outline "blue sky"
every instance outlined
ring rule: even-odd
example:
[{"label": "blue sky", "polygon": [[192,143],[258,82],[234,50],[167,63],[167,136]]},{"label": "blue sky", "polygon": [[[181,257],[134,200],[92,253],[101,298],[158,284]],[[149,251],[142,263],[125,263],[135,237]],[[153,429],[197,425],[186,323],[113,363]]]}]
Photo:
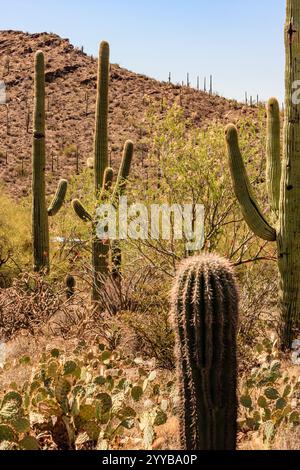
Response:
[{"label": "blue sky", "polygon": [[263,100],[275,95],[283,101],[284,65],[283,31],[285,0],[104,0],[51,0],[43,2],[39,0],[0,0],[1,9],[0,20],[0,29],[11,29],[32,32],[50,31],[69,38],[75,46],[84,46],[86,52],[96,55],[99,41],[106,38],[111,44],[111,61],[132,70],[162,80],[167,80],[170,71],[174,83],[184,81],[188,71],[193,85],[198,74],[203,81],[204,76],[213,75],[215,88],[224,96],[242,100],[246,91],[254,96],[258,94]]}]

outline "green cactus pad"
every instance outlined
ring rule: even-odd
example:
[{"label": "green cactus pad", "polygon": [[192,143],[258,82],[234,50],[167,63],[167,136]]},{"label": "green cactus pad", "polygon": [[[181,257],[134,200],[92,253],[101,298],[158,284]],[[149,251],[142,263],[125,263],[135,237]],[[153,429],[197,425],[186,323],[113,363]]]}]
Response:
[{"label": "green cactus pad", "polygon": [[10,442],[14,442],[16,440],[16,436],[14,431],[12,427],[7,425],[1,425],[0,423],[0,443],[4,441]]}]

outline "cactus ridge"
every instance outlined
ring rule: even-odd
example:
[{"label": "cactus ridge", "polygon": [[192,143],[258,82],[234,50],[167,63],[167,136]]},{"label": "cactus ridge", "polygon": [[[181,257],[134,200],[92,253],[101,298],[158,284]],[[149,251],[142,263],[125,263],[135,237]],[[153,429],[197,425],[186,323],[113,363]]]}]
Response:
[{"label": "cactus ridge", "polygon": [[281,131],[280,126],[280,113],[279,104],[276,98],[270,98],[267,105],[267,135],[268,135],[266,152],[267,164],[266,170],[267,184],[267,190],[269,197],[271,209],[272,209],[278,217],[280,193],[281,171],[281,148],[280,135]]}]

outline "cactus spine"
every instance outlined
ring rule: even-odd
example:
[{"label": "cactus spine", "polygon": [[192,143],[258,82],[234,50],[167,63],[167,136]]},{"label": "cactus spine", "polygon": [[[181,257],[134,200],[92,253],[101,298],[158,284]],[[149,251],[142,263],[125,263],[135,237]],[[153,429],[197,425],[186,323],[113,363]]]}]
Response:
[{"label": "cactus spine", "polygon": [[238,295],[233,273],[227,261],[213,254],[194,257],[184,260],[179,269],[173,289],[171,301],[172,307],[172,317],[175,328],[176,342],[177,373],[180,392],[180,406],[179,413],[181,446],[183,450],[234,450],[236,446],[236,433],[237,401],[236,390],[237,374],[236,341],[238,310]]},{"label": "cactus spine", "polygon": [[299,100],[293,100],[295,85],[300,79],[300,4],[298,0],[287,0],[286,7],[285,40],[286,59],[285,82],[286,89],[285,106],[284,141],[283,158],[280,162],[280,114],[278,102],[274,97],[270,99],[267,108],[268,117],[267,154],[267,183],[271,208],[278,216],[278,222],[275,228],[271,227],[262,214],[252,192],[238,144],[237,130],[233,125],[229,125],[226,130],[226,137],[231,171],[234,189],[246,222],[256,235],[267,241],[277,241],[278,253],[278,264],[280,277],[281,317],[281,329],[280,336],[281,346],[283,350],[290,348],[291,344],[300,325],[300,186],[300,105]]},{"label": "cactus spine", "polygon": [[45,63],[43,51],[37,51],[35,58],[34,105],[33,128],[32,174],[32,232],[34,271],[39,272],[43,270],[48,272],[50,268],[49,261],[49,233],[48,216],[54,216],[60,209],[64,201],[67,189],[67,180],[61,180],[53,200],[48,209],[46,205],[45,188],[45,171],[46,161],[45,138]]},{"label": "cactus spine", "polygon": [[[101,42],[99,50],[96,113],[94,150],[94,159],[89,158],[87,162],[89,168],[94,168],[94,176],[95,196],[98,204],[108,197],[109,191],[112,185],[113,177],[113,170],[108,167],[108,102],[109,80],[109,46],[107,42]],[[96,221],[94,216],[89,213],[78,199],[74,199],[72,203],[73,208],[78,217],[83,221],[91,223],[93,236],[92,243],[92,258],[93,280],[92,302],[99,302],[99,291],[105,278],[109,275],[109,266],[110,242],[99,239],[96,235]],[[125,144],[121,165],[116,183],[111,196],[113,204],[117,207],[117,196],[125,190],[126,179],[128,178],[133,154],[133,145],[131,141],[127,141]]]}]

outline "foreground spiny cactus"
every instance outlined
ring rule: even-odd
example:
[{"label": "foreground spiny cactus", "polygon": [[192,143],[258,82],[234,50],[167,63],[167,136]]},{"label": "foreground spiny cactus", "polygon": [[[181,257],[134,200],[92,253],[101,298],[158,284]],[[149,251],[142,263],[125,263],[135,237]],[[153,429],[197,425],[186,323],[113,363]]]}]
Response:
[{"label": "foreground spiny cactus", "polygon": [[238,293],[231,267],[227,261],[215,255],[209,254],[186,259],[180,266],[172,293],[172,319],[175,327],[176,341],[177,372],[180,391],[180,430],[181,446],[183,450],[234,450],[236,446],[236,433],[237,403],[236,388],[237,376],[236,341],[238,310]]},{"label": "foreground spiny cactus", "polygon": [[298,99],[293,99],[295,84],[299,83],[300,77],[300,5],[299,0],[287,0],[285,32],[286,66],[286,90],[283,158],[281,162],[280,135],[280,114],[278,102],[274,97],[270,99],[267,108],[268,119],[267,144],[267,186],[271,208],[278,218],[278,222],[275,227],[270,226],[261,211],[253,193],[245,168],[239,147],[237,130],[234,125],[229,125],[226,130],[226,136],[230,166],[235,193],[240,204],[246,222],[256,235],[267,241],[277,241],[278,253],[278,264],[280,276],[281,316],[281,330],[280,334],[281,348],[284,350],[289,348],[300,326],[300,183],[300,103]]},{"label": "foreground spiny cactus", "polygon": [[[102,42],[100,45],[99,54],[96,113],[95,130],[94,155],[93,159],[89,158],[87,162],[89,168],[94,168],[94,175],[95,197],[98,205],[105,200],[112,185],[113,175],[113,170],[108,167],[108,96],[109,74],[109,46],[107,42]],[[99,301],[99,294],[103,281],[107,276],[109,272],[109,265],[110,245],[109,241],[99,239],[96,234],[96,228],[97,222],[95,217],[89,213],[78,199],[74,199],[72,203],[73,208],[78,217],[85,222],[91,222],[93,239],[92,244],[92,255],[93,285],[92,300],[95,302]],[[118,196],[124,193],[127,179],[129,175],[133,152],[133,143],[130,141],[126,141],[124,148],[123,156],[119,173],[111,198],[111,202],[117,207],[118,203]],[[120,255],[119,247],[116,247],[117,253],[115,258],[118,265],[117,270],[119,273]]]},{"label": "foreground spiny cactus", "polygon": [[48,209],[46,205],[45,188],[45,171],[46,161],[45,138],[45,64],[43,51],[37,51],[35,58],[35,82],[34,105],[33,130],[32,172],[32,234],[34,267],[34,271],[39,272],[43,270],[48,272],[50,268],[49,261],[49,235],[48,216],[53,216],[57,214],[63,204],[67,190],[67,181],[62,179],[59,183],[58,188],[51,204]]}]

